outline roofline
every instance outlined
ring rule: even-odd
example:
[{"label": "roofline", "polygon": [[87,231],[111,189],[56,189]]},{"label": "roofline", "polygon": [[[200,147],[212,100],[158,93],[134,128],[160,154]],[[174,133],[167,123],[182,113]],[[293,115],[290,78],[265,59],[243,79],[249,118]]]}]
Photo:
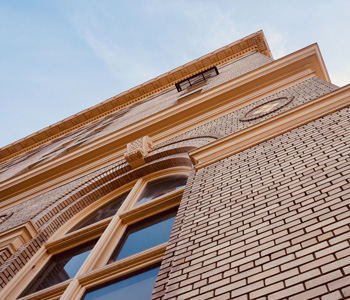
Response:
[{"label": "roofline", "polygon": [[271,95],[289,86],[294,85],[309,78],[316,77],[326,80],[328,76],[324,72],[323,62],[318,55],[318,44],[313,44],[242,75],[219,85],[193,98],[168,108],[104,136],[86,145],[56,159],[51,160],[29,171],[10,178],[0,183],[0,192],[2,196],[0,206],[6,206],[30,197],[43,191],[71,180],[124,157],[126,144],[147,135],[153,139],[153,143],[158,144],[187,131],[196,124],[205,122],[223,115],[244,104],[250,103],[260,98],[264,95]]},{"label": "roofline", "polygon": [[257,51],[272,58],[272,55],[264,34],[262,30],[229,44],[201,57],[183,65],[124,92],[119,94],[91,107],[40,130],[4,147],[0,148],[0,163],[1,163],[42,146],[54,140],[70,133],[84,126],[116,112],[121,109],[136,103],[159,92],[169,88],[178,82],[203,71],[213,66],[218,66],[245,55],[252,52]]}]

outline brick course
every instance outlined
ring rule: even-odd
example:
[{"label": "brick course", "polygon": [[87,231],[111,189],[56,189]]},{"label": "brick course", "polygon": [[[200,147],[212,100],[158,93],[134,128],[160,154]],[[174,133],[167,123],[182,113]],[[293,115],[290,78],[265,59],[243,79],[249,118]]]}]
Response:
[{"label": "brick course", "polygon": [[[168,282],[157,281],[152,299],[217,299],[309,299],[313,298],[324,299],[349,297],[350,265],[349,190],[350,175],[349,170],[350,157],[347,150],[350,144],[349,124],[350,108],[345,109],[314,121],[301,127],[197,171],[190,178],[179,211],[160,272],[169,278]],[[180,288],[175,288],[170,283],[178,283]],[[180,258],[183,263],[174,265]]]},{"label": "brick course", "polygon": [[[189,299],[333,299],[350,297],[350,253],[349,249],[350,237],[350,161],[349,107],[296,129],[192,173],[188,181],[153,293],[152,300]],[[304,81],[182,134],[159,145],[145,158],[146,165],[133,171],[124,159],[2,212],[0,223],[0,232],[30,220],[37,226],[39,233],[12,256],[8,250],[0,251],[0,288],[4,287],[59,227],[63,225],[75,214],[117,188],[147,174],[170,167],[191,165],[186,152],[233,133],[332,91],[337,87],[316,77]],[[27,170],[22,163],[36,165],[64,154],[68,148],[78,147],[176,104],[180,95],[173,89],[159,94],[53,143],[15,160],[4,166],[3,170],[12,170],[11,176]],[[201,89],[205,91],[268,63],[272,60],[258,52],[221,68],[219,76],[211,78]],[[272,100],[278,97],[288,97],[294,99],[279,110],[246,122],[239,119],[254,107]]]}]

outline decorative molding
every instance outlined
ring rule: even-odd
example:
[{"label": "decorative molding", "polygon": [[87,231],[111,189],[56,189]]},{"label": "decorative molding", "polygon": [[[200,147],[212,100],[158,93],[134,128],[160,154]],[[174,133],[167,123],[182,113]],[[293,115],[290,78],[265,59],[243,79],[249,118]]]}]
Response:
[{"label": "decorative molding", "polygon": [[327,73],[317,44],[314,44],[268,64],[198,95],[193,98],[171,107],[106,136],[73,152],[44,164],[32,170],[1,183],[0,188],[2,199],[0,206],[4,207],[34,196],[62,183],[97,169],[112,162],[123,158],[126,144],[137,139],[141,136],[150,135],[155,144],[161,143],[192,128],[235,109],[246,103],[250,103],[259,98],[315,76],[330,81]]},{"label": "decorative molding", "polygon": [[262,30],[257,32],[188,63],[157,77],[129,90],[108,99],[90,108],[76,114],[17,141],[0,149],[0,161],[1,163],[46,144],[53,140],[68,134],[82,127],[127,107],[155,94],[171,87],[176,83],[203,71],[213,66],[218,66],[226,63],[231,60],[239,58],[251,52],[257,51],[272,58],[272,55]]},{"label": "decorative molding", "polygon": [[84,243],[99,237],[104,231],[106,229],[112,218],[110,217],[90,225],[81,229],[68,234],[56,240],[45,245],[47,250],[49,254],[55,254]]},{"label": "decorative molding", "polygon": [[150,136],[144,136],[144,137],[127,144],[127,151],[124,155],[124,156],[126,160],[133,169],[145,164],[145,156],[153,149],[153,145],[152,140],[148,137]]},{"label": "decorative molding", "polygon": [[261,104],[254,107],[246,113],[243,117],[239,119],[240,121],[245,122],[256,120],[256,119],[261,118],[278,110],[289,104],[294,98],[294,96],[289,96],[291,97],[279,97],[266,102]]},{"label": "decorative molding", "polygon": [[240,131],[232,134],[226,137],[213,142],[207,145],[189,152],[190,157],[194,166],[198,170],[230,156],[252,147],[269,139],[273,138],[298,127],[350,105],[350,84],[330,93],[305,103],[292,109]]},{"label": "decorative molding", "polygon": [[13,254],[24,244],[32,239],[38,232],[37,230],[31,221],[28,222],[23,224],[2,233],[0,237],[0,250],[4,250],[6,249],[12,254]]},{"label": "decorative molding", "polygon": [[56,284],[55,285],[40,291],[34,293],[24,297],[19,298],[22,300],[56,300],[60,299],[61,296],[69,285],[71,283],[72,279],[70,279],[63,282]]}]

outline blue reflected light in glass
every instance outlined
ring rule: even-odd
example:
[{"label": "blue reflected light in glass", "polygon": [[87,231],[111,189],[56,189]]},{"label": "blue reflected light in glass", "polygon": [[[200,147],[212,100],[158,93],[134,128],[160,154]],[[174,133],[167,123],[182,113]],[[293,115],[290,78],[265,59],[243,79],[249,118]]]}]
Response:
[{"label": "blue reflected light in glass", "polygon": [[70,278],[74,277],[85,260],[91,251],[91,249],[77,255],[73,257],[65,264],[64,269]]},{"label": "blue reflected light in glass", "polygon": [[157,276],[159,270],[159,266],[133,276],[119,281],[108,285],[96,290],[89,292],[89,290],[82,300],[114,300],[119,299],[123,300],[127,299],[132,300],[148,300],[151,298],[152,292]]},{"label": "blue reflected light in glass", "polygon": [[41,290],[59,283],[74,277],[87,257],[91,251],[97,240],[94,240],[87,243],[65,251],[59,254],[53,256],[50,260],[41,271],[38,275],[23,292],[21,295],[21,297]]},{"label": "blue reflected light in glass", "polygon": [[174,223],[176,211],[171,211],[157,217],[156,216],[151,219],[145,220],[132,226],[128,228],[122,242],[117,249],[121,250],[112,256],[111,261],[115,261],[150,248],[165,242],[168,241]]}]

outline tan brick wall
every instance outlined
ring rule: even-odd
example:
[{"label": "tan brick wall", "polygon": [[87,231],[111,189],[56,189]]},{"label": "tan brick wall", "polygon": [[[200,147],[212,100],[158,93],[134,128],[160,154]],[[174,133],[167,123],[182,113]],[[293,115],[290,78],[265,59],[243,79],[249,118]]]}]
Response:
[{"label": "tan brick wall", "polygon": [[[199,136],[210,136],[223,137],[248,127],[279,114],[292,108],[312,100],[337,89],[338,87],[330,83],[316,77],[313,77],[265,98],[262,98],[242,108],[232,112],[226,115],[211,121],[165,142],[164,144],[172,143],[176,141]],[[294,99],[287,105],[276,111],[261,118],[247,122],[241,122],[239,119],[243,117],[248,111],[257,106],[280,97],[294,97]]]},{"label": "tan brick wall", "polygon": [[[0,182],[4,180],[25,172],[44,163],[63,155],[70,151],[95,140],[126,127],[136,122],[146,118],[156,113],[175,105],[181,94],[177,92],[175,86],[172,88],[144,100],[129,107],[117,112],[112,115],[89,125],[75,132],[37,149],[10,161],[0,165]],[[258,52],[249,55],[246,57],[235,61],[219,68],[220,72],[219,76],[208,79],[208,84],[203,87],[203,92],[242,75],[269,63],[274,60]]]},{"label": "tan brick wall", "polygon": [[[191,166],[190,159],[186,153],[179,153],[170,155],[168,151],[164,151],[163,157],[159,151],[156,155],[148,157],[148,163],[137,169],[131,170],[130,166],[123,160],[106,170],[82,183],[67,193],[56,196],[56,201],[36,212],[36,215],[32,219],[38,229],[38,234],[32,239],[19,248],[17,252],[11,256],[6,253],[0,259],[0,290],[6,285],[42,246],[48,239],[54,233],[77,213],[81,211],[105,195],[122,186],[146,175],[164,169],[180,166]],[[6,225],[13,224],[10,218],[3,223]],[[186,147],[182,147],[184,152]]]},{"label": "tan brick wall", "polygon": [[[296,219],[288,205],[279,210],[282,204],[275,202],[277,198],[287,202],[288,192],[292,187],[292,197],[303,193],[307,204],[310,200],[306,194],[311,191],[317,197],[320,190],[318,184],[328,178],[328,169],[307,169],[316,177],[309,180],[310,184],[298,183],[299,173],[294,173],[294,167],[306,167],[329,153],[319,153],[315,156],[309,157],[310,153],[315,154],[312,146],[306,145],[310,138],[319,147],[323,142],[328,146],[328,137],[320,133],[323,125],[316,129],[310,125],[309,137],[295,134],[288,138],[287,134],[263,144],[263,150],[269,149],[270,157],[261,152],[258,147],[200,171],[191,179],[184,197],[155,290],[155,299],[166,293],[166,300],[175,297],[194,298],[206,299],[218,295],[224,299],[230,292],[217,292],[234,287],[242,288],[253,285],[251,298],[258,297],[255,290],[262,288],[284,289],[288,287],[287,283],[279,281],[268,283],[265,278],[283,272],[277,264],[263,270],[262,263],[267,264],[286,257],[292,260],[312,256],[311,252],[301,252],[305,247],[311,251],[316,251],[315,245],[320,246],[319,251],[323,250],[331,237],[319,230],[324,240],[320,241],[318,235],[312,236],[307,240],[294,244],[288,240],[283,240],[284,234],[289,232],[288,222],[282,218],[285,213],[292,226],[301,226],[311,211],[321,225],[329,219],[322,220],[314,207],[303,210],[294,203]],[[13,256],[4,253],[0,266],[0,286],[4,287],[51,235],[77,212],[94,202],[101,196],[122,185],[146,174],[145,170],[128,174],[130,168],[124,160],[78,179],[3,212],[4,221],[0,223],[0,232],[33,219],[40,233],[31,241],[26,244]],[[190,165],[188,157],[181,154],[206,144],[216,139],[254,124],[281,112],[323,95],[337,88],[333,85],[317,78],[312,78],[269,97],[262,99],[237,111],[210,122],[157,146],[146,158],[149,168],[148,173],[178,164],[170,157],[179,155],[179,165]],[[295,97],[293,101],[277,112],[249,122],[240,122],[239,119],[254,106],[281,96]],[[240,211],[239,221],[236,225],[231,219],[238,217],[233,212],[225,213],[220,210],[228,209],[227,198],[242,201],[242,196],[254,199],[254,210],[250,211],[250,204],[243,207],[248,211]],[[153,98],[129,110],[134,114],[144,110],[144,117],[162,109]],[[261,280],[250,281],[244,276],[237,282],[230,279],[235,273],[264,274]],[[200,208],[200,212],[191,212],[196,206],[189,208],[195,199],[213,204],[213,208]],[[228,67],[225,72],[213,80],[212,84],[219,84],[235,76]],[[114,175],[122,176],[108,186],[103,186],[106,182],[102,178],[105,173],[113,169]],[[165,97],[164,107],[175,101],[178,94],[170,96],[165,93],[156,101]],[[273,151],[286,142],[292,144],[282,155]],[[239,239],[234,245],[229,237],[236,238],[237,233],[242,231],[249,241]],[[267,243],[254,239],[254,234],[260,232]],[[252,58],[251,67],[255,68],[257,63],[267,63],[259,57],[255,62]],[[347,153],[343,146],[338,149],[335,143],[330,150]],[[336,177],[334,185],[341,189],[344,183]],[[242,264],[236,267],[231,264],[232,256]],[[269,174],[260,170],[268,167],[273,169]],[[188,228],[183,226],[192,220],[196,220]],[[297,236],[310,233],[297,230]],[[212,222],[215,226],[206,222],[209,217],[214,218]],[[277,232],[274,226],[284,228],[281,232]],[[276,236],[276,240],[269,240],[269,234]],[[276,212],[273,217],[270,213],[271,206]],[[134,120],[126,113],[127,122]],[[305,155],[305,160],[298,160],[301,154]],[[201,260],[203,256],[208,263],[206,266]],[[91,190],[91,182],[94,182],[95,191]],[[271,255],[267,253],[270,249],[276,249]],[[177,278],[183,267],[186,271]],[[306,225],[315,226],[308,219]],[[347,213],[347,208],[342,207],[342,213]],[[275,160],[279,157],[284,157],[285,161]],[[332,214],[332,222],[338,217]],[[105,135],[111,128],[106,127]],[[256,258],[260,265],[253,263]],[[188,259],[187,255],[188,251],[192,253]],[[219,234],[213,228],[219,228]],[[329,208],[325,207],[319,213]],[[239,252],[233,252],[239,247]],[[286,170],[282,175],[281,169]],[[289,247],[294,250],[285,250]],[[338,251],[346,251],[342,248]],[[238,174],[233,173],[240,170]]]},{"label": "tan brick wall", "polygon": [[350,296],[350,156],[350,109],[347,108],[315,121],[193,173],[188,182],[161,269],[157,280],[152,299],[332,299],[344,299]]}]

